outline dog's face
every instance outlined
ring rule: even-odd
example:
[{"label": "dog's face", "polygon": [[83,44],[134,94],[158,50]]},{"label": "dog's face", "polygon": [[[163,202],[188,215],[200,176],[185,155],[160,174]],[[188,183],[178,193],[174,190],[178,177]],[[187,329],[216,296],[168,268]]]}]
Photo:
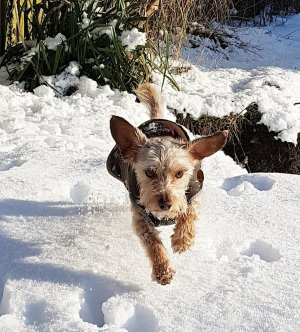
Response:
[{"label": "dog's face", "polygon": [[174,218],[180,214],[185,212],[187,207],[186,192],[195,167],[203,158],[211,155],[223,147],[227,138],[227,132],[220,132],[214,135],[196,140],[189,143],[173,139],[169,137],[158,137],[148,139],[139,129],[134,127],[122,118],[114,116],[111,120],[111,133],[124,158],[127,162],[131,163],[136,174],[138,183],[140,188],[140,203],[144,206],[146,210],[160,219],[165,218]]},{"label": "dog's face", "polygon": [[140,188],[140,203],[149,211],[158,218],[174,218],[180,213],[185,211],[187,206],[187,202],[185,197],[185,193],[189,185],[189,182],[196,164],[197,160],[193,159],[187,148],[186,143],[169,138],[153,138],[148,140],[139,150],[136,157],[136,160],[133,165]]}]

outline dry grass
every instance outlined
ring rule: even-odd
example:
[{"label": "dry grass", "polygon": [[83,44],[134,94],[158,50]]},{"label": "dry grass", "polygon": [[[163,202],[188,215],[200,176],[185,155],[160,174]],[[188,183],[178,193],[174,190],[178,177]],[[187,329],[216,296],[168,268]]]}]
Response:
[{"label": "dry grass", "polygon": [[185,117],[181,114],[176,114],[177,122],[183,125],[189,129],[193,134],[200,134],[204,136],[213,134],[213,133],[224,130],[229,130],[230,134],[228,139],[232,139],[232,137],[239,138],[239,132],[241,131],[244,119],[243,115],[235,114],[231,114],[222,118],[211,116],[203,116],[198,119],[193,119],[189,114]]},{"label": "dry grass", "polygon": [[[234,4],[237,11],[237,17],[241,19],[246,19],[253,18],[257,16],[261,17],[261,23],[268,24],[272,19],[272,15],[289,15],[295,12],[300,12],[300,0],[288,0],[290,1],[282,0],[262,0],[258,1],[248,0],[233,0]],[[266,14],[266,8],[270,11]],[[270,20],[269,22],[267,16],[270,16]],[[265,23],[263,20],[267,20]]]},{"label": "dry grass", "polygon": [[[294,0],[290,1],[282,0],[262,0],[258,1],[250,0],[161,0],[144,0],[143,3],[148,20],[146,26],[146,28],[154,40],[161,39],[161,31],[165,30],[169,39],[169,44],[173,44],[173,56],[178,59],[183,44],[187,37],[188,32],[193,29],[192,24],[194,22],[201,24],[207,30],[211,30],[211,22],[217,22],[220,24],[225,23],[232,18],[244,20],[251,19],[258,16],[262,25],[269,24],[272,20],[274,15],[288,15],[294,12],[300,12],[300,0]],[[268,9],[270,11],[267,15]]]},{"label": "dry grass", "polygon": [[[164,28],[168,33],[169,41],[173,46],[173,56],[178,59],[181,49],[193,22],[199,22],[208,28],[212,22],[212,21],[225,22],[229,16],[230,9],[232,6],[232,0],[215,0],[211,1],[207,0],[170,0],[166,1],[160,1],[160,3],[156,10],[152,11],[147,23],[147,29],[154,39],[156,39]],[[158,5],[158,0],[149,0],[145,2],[145,8],[154,8],[153,5]]]},{"label": "dry grass", "polygon": [[199,1],[195,1],[195,10],[191,14],[191,20],[199,22],[205,25],[210,24],[213,20],[219,22],[224,23],[229,18],[230,14],[230,10],[233,6],[233,0],[225,0],[201,1],[197,0]]},{"label": "dry grass", "polygon": [[158,14],[160,19],[168,29],[170,33],[171,42],[174,46],[174,55],[177,59],[179,56],[179,54],[186,37],[188,27],[191,21],[191,15],[196,6],[198,2],[197,0],[170,0],[168,1],[163,1]]}]

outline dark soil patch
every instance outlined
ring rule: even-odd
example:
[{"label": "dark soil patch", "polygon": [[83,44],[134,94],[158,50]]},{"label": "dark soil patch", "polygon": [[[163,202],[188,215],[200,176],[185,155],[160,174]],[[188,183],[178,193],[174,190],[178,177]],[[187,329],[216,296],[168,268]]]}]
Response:
[{"label": "dark soil patch", "polygon": [[217,131],[228,129],[231,133],[230,138],[223,150],[226,154],[232,157],[237,163],[246,168],[250,172],[275,172],[296,174],[300,174],[300,134],[298,134],[298,142],[297,146],[291,143],[284,142],[275,138],[278,133],[270,132],[266,126],[262,124],[258,124],[262,116],[258,109],[257,104],[253,103],[246,108],[246,112],[242,115],[236,114],[232,114],[223,118],[219,118],[208,116],[203,116],[196,120],[189,115],[183,116],[183,114],[176,114],[178,123],[184,125],[194,134],[209,135]]}]

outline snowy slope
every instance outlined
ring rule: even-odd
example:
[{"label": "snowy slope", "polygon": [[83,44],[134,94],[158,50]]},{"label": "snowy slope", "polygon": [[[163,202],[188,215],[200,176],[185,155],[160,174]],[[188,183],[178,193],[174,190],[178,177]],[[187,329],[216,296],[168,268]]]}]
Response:
[{"label": "snowy slope", "polygon": [[[248,174],[221,152],[204,161],[205,183],[202,193],[195,246],[188,252],[180,255],[172,254],[170,246],[171,227],[161,227],[161,233],[177,275],[169,286],[161,286],[151,281],[151,269],[143,250],[132,230],[128,196],[121,183],[109,176],[105,167],[106,158],[114,144],[109,134],[109,119],[112,114],[123,116],[136,125],[148,119],[146,108],[135,102],[135,96],[110,90],[107,86],[99,89],[93,81],[81,77],[78,91],[70,97],[57,98],[48,87],[39,87],[34,94],[22,92],[15,86],[0,86],[0,332],[124,331],[136,332],[261,331],[300,331],[300,265],[299,254],[300,176],[283,174]],[[165,103],[171,107],[194,110],[195,117],[202,112],[216,115],[240,110],[255,96],[265,113],[270,126],[278,126],[283,139],[292,141],[300,128],[299,111],[294,104],[298,99],[299,70],[291,70],[300,48],[295,38],[289,45],[283,38],[291,66],[278,65],[274,59],[266,62],[271,68],[237,68],[202,71],[195,67],[176,79],[183,89],[177,94],[168,87],[164,91]],[[289,34],[300,19],[299,14],[291,27],[287,22],[277,34]],[[250,60],[243,54],[234,61],[242,63]],[[166,117],[174,121],[174,116],[167,112]],[[266,39],[259,39],[263,46]]]}]

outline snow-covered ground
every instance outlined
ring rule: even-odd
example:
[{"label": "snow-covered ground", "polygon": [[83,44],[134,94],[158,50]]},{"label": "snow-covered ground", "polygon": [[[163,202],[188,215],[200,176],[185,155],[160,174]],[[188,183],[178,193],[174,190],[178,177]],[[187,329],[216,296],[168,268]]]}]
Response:
[{"label": "snow-covered ground", "polygon": [[[221,152],[203,161],[203,168],[206,177],[199,214],[196,243],[189,252],[179,255],[172,254],[170,246],[171,227],[162,227],[161,232],[173,266],[177,272],[172,283],[167,286],[161,286],[151,281],[151,270],[145,254],[131,227],[131,218],[127,194],[121,183],[109,176],[105,168],[106,157],[114,144],[109,132],[109,119],[112,114],[123,116],[136,125],[148,119],[146,108],[135,102],[135,96],[111,90],[107,87],[97,88],[93,81],[81,77],[78,91],[70,97],[57,98],[49,87],[39,87],[34,94],[20,91],[17,87],[0,85],[0,328],[0,332],[84,331],[137,332],[250,331],[298,331],[300,327],[300,265],[299,254],[300,176],[283,174],[248,174]],[[184,91],[178,94],[166,88],[164,95],[168,107],[190,102],[193,108],[197,102],[200,110],[207,109],[228,113],[233,109],[227,100],[242,87],[249,84],[243,96],[253,96],[260,91],[261,105],[267,109],[272,99],[274,108],[284,109],[289,100],[296,103],[297,91],[287,83],[299,84],[299,71],[282,68],[257,68],[250,71],[239,69],[222,69],[210,72],[201,71],[196,68],[177,78]],[[273,92],[263,100],[267,90],[256,82],[277,82],[282,89],[268,86]],[[295,108],[287,115],[295,117],[289,123],[297,132],[300,111]],[[270,125],[276,125],[278,113],[266,112],[270,117]],[[244,106],[243,102],[233,102],[236,111]],[[289,54],[296,54],[295,42]],[[174,119],[173,114],[167,113],[167,118]],[[300,50],[298,37],[298,55]]]},{"label": "snow-covered ground", "polygon": [[232,35],[238,37],[241,43],[246,46],[242,48],[231,46],[219,53],[210,53],[207,47],[213,43],[209,38],[206,42],[201,39],[201,45],[197,48],[187,48],[183,50],[183,57],[194,64],[200,65],[201,71],[196,67],[176,78],[181,90],[180,94],[169,88],[166,93],[169,106],[179,111],[188,113],[197,118],[202,115],[215,115],[220,117],[232,113],[242,113],[244,109],[252,103],[257,103],[259,110],[263,115],[261,122],[277,133],[279,139],[296,144],[297,140],[297,135],[300,131],[300,21],[300,13],[288,19],[277,18],[276,24],[264,27],[253,27],[249,26],[238,29],[234,28],[228,29]]},{"label": "snow-covered ground", "polygon": [[[238,39],[230,38],[224,39],[233,43],[226,49],[219,48],[217,53],[209,49],[215,49],[216,45],[209,39],[202,41],[200,47],[196,48],[187,48],[183,50],[183,57],[188,59],[193,63],[204,66],[208,68],[229,68],[254,69],[260,67],[267,67],[272,66],[284,69],[296,70],[300,70],[300,57],[299,53],[300,41],[300,14],[288,18],[278,17],[273,18],[273,24],[261,27],[257,26],[251,26],[251,23],[244,23],[242,27],[237,28],[233,27],[227,27],[226,32],[229,36],[237,36]],[[220,29],[220,26],[216,25],[216,30]],[[197,37],[194,37],[195,41],[197,45]]]}]

